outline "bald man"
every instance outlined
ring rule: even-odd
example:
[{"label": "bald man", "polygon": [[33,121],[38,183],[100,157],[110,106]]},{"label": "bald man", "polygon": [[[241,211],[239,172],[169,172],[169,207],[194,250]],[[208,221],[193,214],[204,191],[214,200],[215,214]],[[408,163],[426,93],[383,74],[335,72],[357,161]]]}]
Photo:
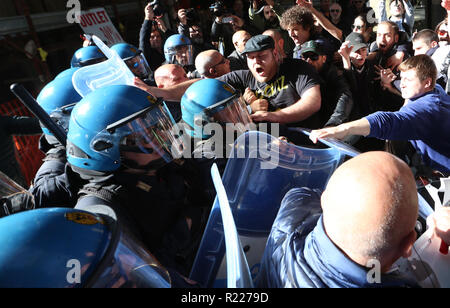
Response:
[{"label": "bald man", "polygon": [[414,281],[410,281],[396,273],[387,273],[393,263],[401,257],[408,257],[416,238],[415,227],[418,215],[418,202],[415,182],[411,171],[405,163],[387,152],[366,152],[347,161],[338,168],[331,177],[321,197],[318,189],[294,188],[285,195],[267,243],[258,280],[258,287],[389,287],[418,286]]},{"label": "bald man", "polygon": [[246,42],[251,38],[251,34],[244,30],[240,30],[235,32],[232,37],[232,41],[235,49],[228,57],[230,61],[230,67],[231,71],[238,70],[248,69],[246,58],[242,53],[244,52]]},{"label": "bald man", "polygon": [[[189,81],[186,72],[183,67],[177,64],[163,64],[155,70],[154,75],[155,82],[158,88],[165,88],[177,85],[184,82]],[[165,99],[165,102],[175,121],[178,122],[181,118],[181,106],[179,101],[173,101]]]},{"label": "bald man", "polygon": [[183,67],[177,64],[164,64],[157,68],[154,73],[154,77],[156,84],[158,88],[166,88],[183,82],[189,80]]},{"label": "bald man", "polygon": [[195,66],[197,71],[202,77],[207,78],[216,78],[221,76],[230,72],[230,61],[226,58],[219,52],[216,50],[212,49],[208,50],[202,52],[198,54],[195,60]]}]

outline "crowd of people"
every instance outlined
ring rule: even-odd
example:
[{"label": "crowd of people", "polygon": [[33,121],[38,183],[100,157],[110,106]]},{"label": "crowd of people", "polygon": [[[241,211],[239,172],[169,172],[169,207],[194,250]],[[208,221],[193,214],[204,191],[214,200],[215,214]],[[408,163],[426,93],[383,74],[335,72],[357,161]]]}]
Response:
[{"label": "crowd of people", "polygon": [[[163,265],[187,277],[216,193],[208,173],[214,161],[223,172],[227,157],[217,156],[211,141],[211,131],[202,130],[208,123],[277,123],[285,127],[301,127],[311,129],[311,141],[331,137],[340,139],[364,153],[344,163],[331,178],[324,193],[304,188],[290,191],[284,198],[264,255],[258,285],[262,287],[310,286],[323,287],[368,287],[364,267],[369,259],[379,259],[384,274],[400,256],[408,256],[415,239],[414,229],[418,211],[415,176],[450,176],[450,139],[444,136],[450,129],[450,85],[449,81],[450,49],[446,20],[433,29],[414,30],[414,9],[410,0],[380,1],[379,16],[362,0],[333,2],[322,0],[316,9],[308,0],[297,0],[290,8],[284,8],[275,0],[251,1],[247,8],[242,0],[235,0],[230,8],[218,0],[210,7],[211,19],[200,18],[194,7],[180,9],[169,17],[156,16],[151,3],[146,6],[138,46],[123,42],[112,47],[135,75],[134,86],[116,85],[98,89],[82,98],[72,87],[72,75],[77,69],[107,59],[95,45],[85,46],[75,53],[70,68],[59,75],[45,87],[37,101],[67,132],[67,144],[62,144],[45,128],[40,146],[46,157],[30,189],[37,207],[65,206],[101,214],[124,221]],[[448,241],[448,211],[437,217],[439,235]],[[411,282],[386,274],[384,286],[416,286]],[[311,208],[308,217],[297,211],[306,201]],[[181,154],[187,147],[191,153],[201,153],[193,159],[185,159]],[[22,208],[11,200],[8,213],[18,212]],[[174,128],[177,122],[183,127],[181,140]],[[182,286],[193,286],[187,279],[180,279]]]}]

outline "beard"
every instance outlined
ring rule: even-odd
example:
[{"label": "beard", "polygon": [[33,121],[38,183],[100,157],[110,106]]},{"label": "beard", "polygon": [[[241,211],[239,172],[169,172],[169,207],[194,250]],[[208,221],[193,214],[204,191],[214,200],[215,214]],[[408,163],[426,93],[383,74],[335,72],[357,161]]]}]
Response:
[{"label": "beard", "polygon": [[203,37],[193,37],[195,38],[191,38],[192,43],[200,45],[204,43],[204,41]]}]

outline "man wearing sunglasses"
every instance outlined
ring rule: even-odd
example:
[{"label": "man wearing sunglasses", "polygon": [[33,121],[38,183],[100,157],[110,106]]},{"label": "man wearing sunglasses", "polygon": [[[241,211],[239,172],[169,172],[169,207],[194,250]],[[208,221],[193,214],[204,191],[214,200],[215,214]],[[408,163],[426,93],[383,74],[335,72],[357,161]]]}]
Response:
[{"label": "man wearing sunglasses", "polygon": [[216,78],[230,72],[230,61],[221,54],[216,50],[212,49],[208,50],[199,53],[195,60],[195,65],[196,69],[201,76],[205,78]]},{"label": "man wearing sunglasses", "polygon": [[322,104],[319,114],[321,118],[321,126],[326,127],[340,125],[348,120],[353,105],[352,94],[349,86],[341,71],[340,73],[336,66],[328,62],[327,61],[327,56],[324,51],[323,44],[319,41],[308,41],[302,45],[301,54],[302,59],[314,67],[324,81],[320,88]]},{"label": "man wearing sunglasses", "polygon": [[[310,128],[320,127],[320,119],[316,113],[320,110],[321,102],[320,88],[321,78],[312,66],[298,59],[286,59],[281,63],[277,61],[278,57],[274,41],[270,36],[258,35],[253,37],[246,43],[244,53],[246,54],[249,70],[234,71],[217,78],[243,93],[249,88],[260,99],[265,99],[269,102],[268,111],[258,111],[251,115],[254,122],[269,122],[289,124]],[[158,97],[168,100],[180,100],[187,88],[199,79],[193,79],[166,89],[160,89],[148,86],[138,80],[134,80],[136,86]]]}]

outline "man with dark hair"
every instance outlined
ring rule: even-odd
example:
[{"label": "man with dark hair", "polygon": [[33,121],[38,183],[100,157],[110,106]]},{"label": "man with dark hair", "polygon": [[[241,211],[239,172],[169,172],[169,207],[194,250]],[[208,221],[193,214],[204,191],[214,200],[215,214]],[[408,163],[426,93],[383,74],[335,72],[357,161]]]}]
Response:
[{"label": "man with dark hair", "polygon": [[[302,60],[294,59],[284,59],[283,63],[277,62],[278,57],[274,41],[270,36],[258,35],[247,41],[244,52],[247,57],[248,70],[234,71],[217,78],[244,93],[248,87],[255,95],[257,99],[265,99],[269,102],[268,111],[258,111],[251,115],[254,122],[269,122],[299,125],[303,127],[314,128],[320,127],[320,119],[317,113],[320,109],[321,105],[320,85],[321,79],[313,67]],[[150,87],[135,79],[135,85],[144,90],[149,92],[158,97],[162,97],[166,100],[179,100],[185,91],[195,80],[165,89]]]},{"label": "man with dark hair", "polygon": [[309,9],[295,5],[287,10],[282,14],[280,24],[283,29],[287,31],[289,35],[295,43],[295,47],[293,53],[293,58],[300,58],[300,49],[302,44],[309,40],[312,40],[316,38],[314,31],[314,17]]},{"label": "man with dark hair", "polygon": [[390,3],[390,13],[391,15],[388,19],[386,11],[386,0],[379,1],[379,5],[380,21],[384,21],[389,20],[396,23],[399,28],[399,32],[404,32],[408,41],[411,37],[414,24],[414,9],[412,3],[408,0],[392,0]]},{"label": "man with dark hair", "polygon": [[213,45],[205,41],[203,31],[200,25],[196,23],[194,24],[188,24],[188,22],[185,9],[179,9],[178,12],[178,17],[180,21],[178,28],[178,33],[190,38],[193,46],[194,58],[201,52],[210,49],[214,49]]},{"label": "man with dark hair", "polygon": [[442,138],[442,133],[450,131],[450,98],[439,85],[435,85],[437,72],[435,64],[429,56],[419,55],[410,58],[402,63],[399,67],[401,74],[401,93],[406,102],[398,112],[376,112],[358,120],[343,124],[336,127],[312,131],[310,138],[315,142],[320,138],[332,137],[341,139],[349,135],[360,135],[393,140],[408,140],[420,156],[424,164],[435,170],[450,174],[450,138]]},{"label": "man with dark hair", "polygon": [[154,13],[151,5],[149,4],[145,7],[144,14],[145,12],[145,17],[140,30],[139,37],[139,48],[143,53],[152,71],[155,71],[165,60],[163,48],[165,40],[171,35],[175,33],[170,30],[166,28],[162,19],[158,18],[155,19]]},{"label": "man with dark hair", "polygon": [[[280,24],[281,17],[284,12],[284,8],[282,6],[279,1],[269,0],[265,0],[266,4],[263,8],[263,11],[257,14],[256,15],[255,8],[251,5],[249,8],[249,15],[250,21],[259,32],[255,34],[260,34],[269,29],[273,29],[280,30],[280,34],[282,35],[284,44],[284,49],[286,53],[290,54],[295,46],[291,40],[289,40],[289,36],[287,32],[283,30]],[[257,1],[253,1],[254,5]]]},{"label": "man with dark hair", "polygon": [[302,45],[301,52],[302,59],[314,66],[319,73],[320,76],[324,81],[320,88],[322,101],[321,108],[319,112],[321,119],[321,126],[327,127],[330,126],[335,126],[346,122],[349,118],[353,105],[352,95],[348,84],[342,72],[338,70],[336,66],[327,61],[327,56],[320,41],[308,41]]},{"label": "man with dark hair", "polygon": [[432,58],[435,63],[438,72],[438,76],[436,82],[444,88],[447,83],[447,75],[448,69],[450,62],[450,46],[439,46],[439,38],[436,32],[430,29],[425,29],[418,32],[413,36],[412,40],[414,55],[426,54]]},{"label": "man with dark hair", "polygon": [[[405,58],[406,60],[409,56],[408,48],[407,44],[398,45],[399,39],[399,33],[398,26],[393,22],[389,21],[385,21],[378,24],[377,28],[376,41],[371,45],[369,53],[369,59],[373,60],[375,64],[380,68],[385,69],[390,68],[396,76],[398,74],[397,67]],[[377,110],[396,111],[402,106],[402,100],[399,96],[384,88],[381,83],[377,82],[375,84],[375,99],[377,106]]]}]

